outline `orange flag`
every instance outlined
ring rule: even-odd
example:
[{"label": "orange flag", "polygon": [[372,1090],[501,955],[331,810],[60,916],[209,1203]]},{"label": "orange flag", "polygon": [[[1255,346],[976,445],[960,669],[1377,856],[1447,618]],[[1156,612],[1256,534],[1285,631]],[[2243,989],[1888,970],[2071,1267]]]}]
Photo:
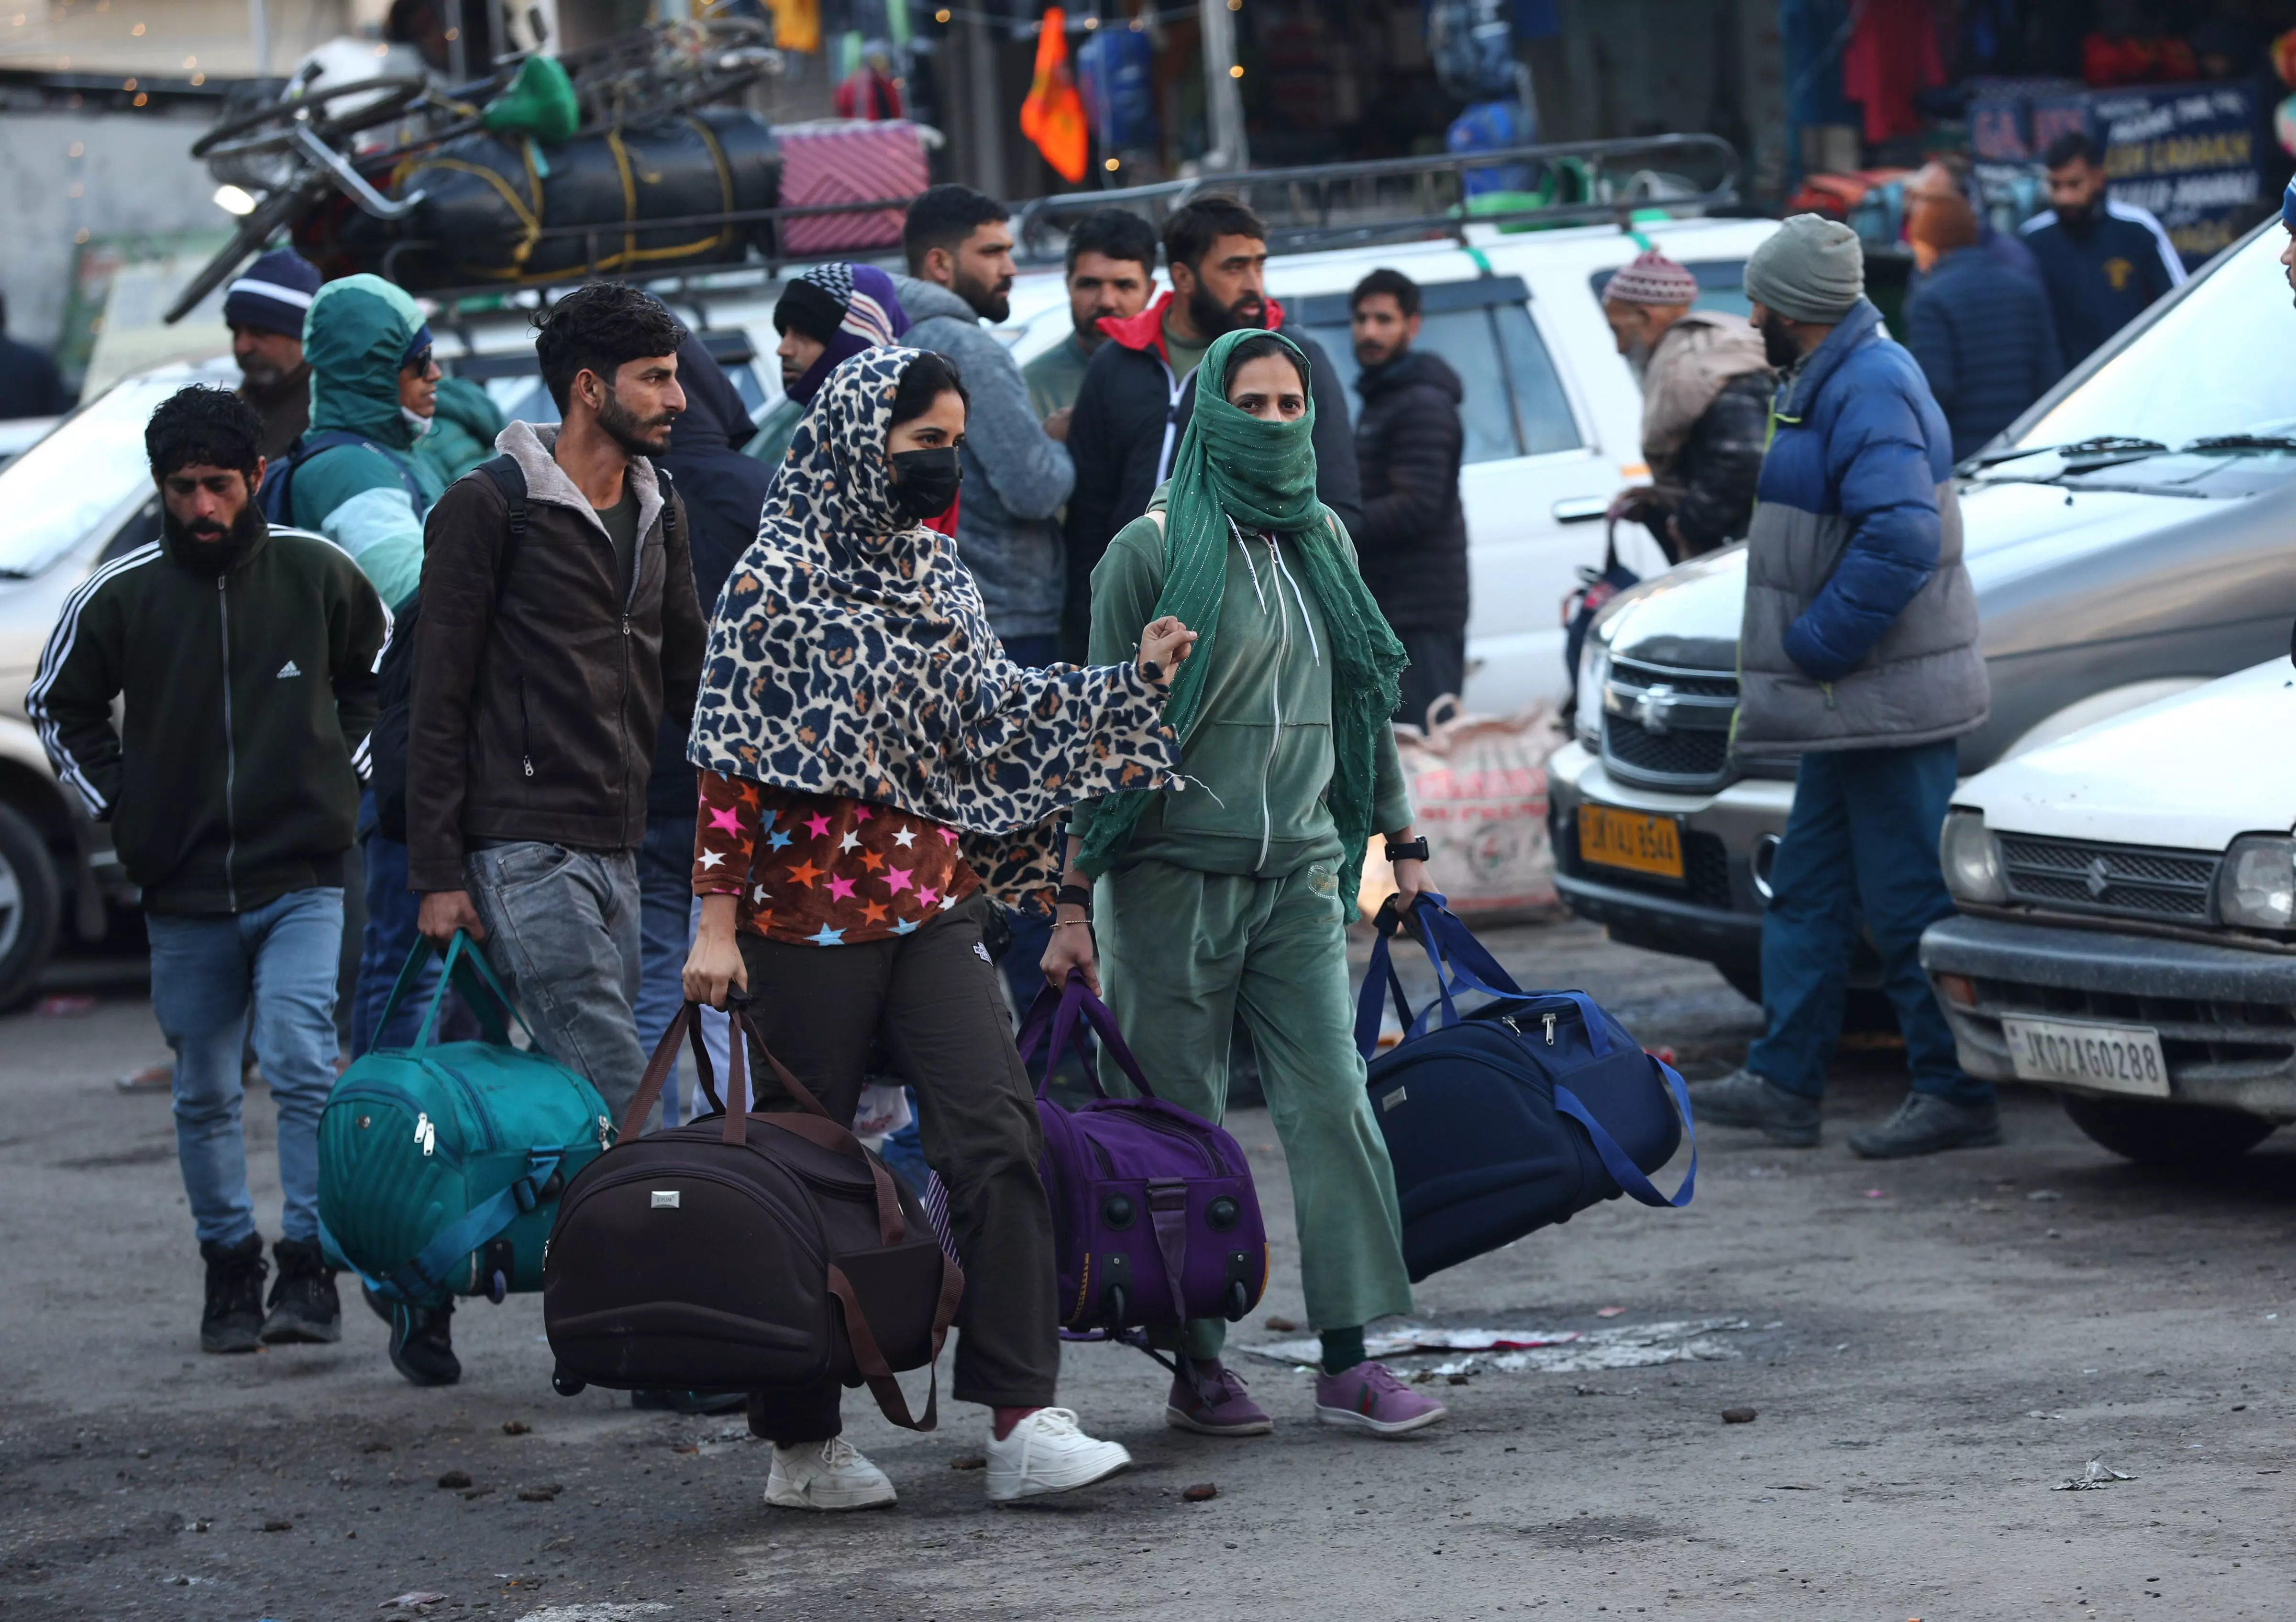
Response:
[{"label": "orange flag", "polygon": [[1084,107],[1071,72],[1066,37],[1064,11],[1057,6],[1047,9],[1042,19],[1031,89],[1020,111],[1021,129],[1054,168],[1072,184],[1082,180],[1087,169],[1088,128]]}]

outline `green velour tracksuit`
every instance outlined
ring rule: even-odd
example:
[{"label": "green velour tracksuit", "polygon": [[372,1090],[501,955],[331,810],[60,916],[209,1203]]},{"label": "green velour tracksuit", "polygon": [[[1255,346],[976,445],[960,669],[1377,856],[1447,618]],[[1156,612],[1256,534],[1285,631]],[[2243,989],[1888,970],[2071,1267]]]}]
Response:
[{"label": "green velour tracksuit", "polygon": [[[1216,1122],[1224,1118],[1232,1024],[1239,1012],[1255,1041],[1266,1096],[1292,1176],[1308,1314],[1317,1329],[1348,1328],[1411,1309],[1391,1167],[1366,1097],[1365,1064],[1354,1046],[1344,930],[1355,910],[1341,882],[1341,847],[1324,798],[1333,774],[1332,659],[1322,618],[1290,541],[1230,540],[1222,605],[1201,711],[1184,744],[1185,786],[1160,792],[1095,893],[1095,928],[1108,1003],[1160,1096]],[[1161,591],[1165,543],[1156,512],[1119,531],[1093,575],[1092,663],[1131,659]],[[1392,831],[1410,823],[1410,807],[1391,734],[1381,734],[1375,825]],[[1218,1355],[1226,1323],[1205,1319],[1159,1341],[1203,1359]],[[1078,811],[1074,831],[1088,829],[1095,807]]]}]

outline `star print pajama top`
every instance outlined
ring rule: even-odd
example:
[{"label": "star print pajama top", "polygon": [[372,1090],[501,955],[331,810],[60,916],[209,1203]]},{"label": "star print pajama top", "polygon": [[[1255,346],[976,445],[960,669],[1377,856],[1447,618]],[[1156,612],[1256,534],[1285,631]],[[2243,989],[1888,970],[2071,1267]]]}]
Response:
[{"label": "star print pajama top", "polygon": [[[1053,1225],[1037,1167],[1043,1148],[1031,1085],[1014,1049],[1010,1014],[980,928],[996,904],[960,853],[954,831],[909,813],[848,798],[807,795],[701,770],[693,886],[696,895],[738,895],[737,928],[750,999],[746,1013],[755,1036],[841,1122],[851,1123],[867,1072],[896,1073],[916,1091],[924,1156],[947,1188],[952,1231],[967,1276],[953,1378],[957,1399],[990,1406],[1046,1406],[1055,1401],[1060,1356]],[[751,1429],[784,1445],[819,1441],[840,1432],[841,1388],[833,1374],[813,1389],[750,1394]],[[751,1063],[759,1110],[792,1107],[764,1063]]]},{"label": "star print pajama top", "polygon": [[821,946],[852,945],[906,936],[970,896],[982,882],[959,853],[955,831],[907,812],[849,798],[808,795],[702,770],[692,887],[696,895],[739,894],[737,929],[778,941]]}]

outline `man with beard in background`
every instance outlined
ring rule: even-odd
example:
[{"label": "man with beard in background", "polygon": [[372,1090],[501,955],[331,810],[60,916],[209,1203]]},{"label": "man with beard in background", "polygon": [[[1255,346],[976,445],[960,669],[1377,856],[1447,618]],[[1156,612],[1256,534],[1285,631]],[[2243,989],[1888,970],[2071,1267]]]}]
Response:
[{"label": "man with beard in background", "polygon": [[1641,447],[1653,483],[1623,489],[1611,504],[1608,516],[1644,523],[1670,562],[1711,551],[1746,535],[1767,435],[1774,361],[1767,357],[1764,340],[1746,321],[1724,311],[1694,309],[1699,290],[1692,272],[1652,249],[1645,250],[1611,276],[1601,293],[1603,311],[1620,354],[1628,361],[1644,391]]},{"label": "man with beard in background", "polygon": [[[160,405],[146,428],[147,455],[161,501],[163,538],[107,562],[67,598],[25,702],[60,781],[76,789],[93,820],[106,823],[146,911],[153,1012],[175,1055],[172,1085],[179,1164],[207,1276],[201,1346],[212,1354],[340,1339],[339,1298],[318,1233],[318,1118],[335,1081],[337,969],[344,917],[343,856],[351,846],[389,614],[357,562],[324,538],[266,525],[258,500],[264,423],[250,406],[223,389],[190,388]],[[278,1117],[276,1150],[283,1191],[277,1280],[265,1302],[266,1261],[247,1181],[241,1061],[252,1016],[252,1044]],[[114,700],[125,699],[125,725],[114,724]]]},{"label": "man with beard in background", "polygon": [[1355,429],[1365,514],[1354,535],[1362,576],[1408,656],[1394,720],[1423,728],[1435,700],[1463,692],[1465,632],[1470,603],[1467,534],[1459,485],[1465,436],[1460,411],[1464,386],[1439,355],[1414,348],[1422,330],[1422,290],[1404,274],[1383,266],[1365,275],[1350,294],[1351,333],[1364,409]]},{"label": "man with beard in background", "polygon": [[[1266,296],[1267,227],[1249,208],[1233,197],[1213,195],[1193,200],[1168,216],[1162,238],[1172,290],[1132,319],[1101,323],[1110,340],[1093,357],[1076,402],[1066,441],[1077,470],[1065,526],[1069,602],[1065,627],[1089,626],[1090,576],[1117,530],[1145,511],[1151,493],[1168,476],[1173,456],[1193,417],[1194,367],[1214,340],[1229,332],[1250,327],[1284,332],[1309,360],[1316,419],[1314,435],[1319,497],[1352,536],[1364,520],[1354,435],[1343,384],[1324,351],[1304,331],[1285,328],[1282,306]],[[1081,635],[1062,649],[1063,658],[1082,659]]]},{"label": "man with beard in background", "polygon": [[260,450],[267,461],[283,455],[308,427],[310,410],[310,368],[305,358],[302,340],[307,314],[324,278],[316,268],[291,250],[280,250],[260,256],[227,288],[223,311],[243,380],[237,395],[258,412],[264,425]]}]

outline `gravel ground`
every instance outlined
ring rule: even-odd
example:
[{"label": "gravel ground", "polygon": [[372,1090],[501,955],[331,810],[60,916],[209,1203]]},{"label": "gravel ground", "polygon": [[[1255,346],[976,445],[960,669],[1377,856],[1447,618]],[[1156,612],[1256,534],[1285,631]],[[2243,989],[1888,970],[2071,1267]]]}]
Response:
[{"label": "gravel ground", "polygon": [[[1849,1127],[1893,1109],[1903,1085],[1898,1053],[1870,1042],[1842,1055],[1823,1149],[1787,1151],[1744,1133],[1706,1136],[1696,1204],[1677,1215],[1614,1202],[1426,1282],[1422,1323],[1594,1332],[1717,1319],[1705,1359],[1638,1368],[1433,1376],[1453,1419],[1413,1440],[1386,1444],[1319,1430],[1306,1376],[1275,1364],[1242,1364],[1279,1425],[1272,1438],[1218,1443],[1161,1426],[1162,1373],[1124,1348],[1071,1347],[1063,1399],[1135,1453],[1136,1468],[1095,1490],[999,1512],[960,1461],[981,1451],[983,1415],[953,1406],[930,1437],[892,1430],[865,1400],[848,1405],[852,1438],[895,1479],[902,1503],[888,1513],[813,1519],[763,1510],[767,1456],[739,1423],[637,1414],[603,1393],[553,1397],[536,1298],[461,1311],[462,1386],[417,1392],[388,1368],[380,1325],[354,1307],[342,1345],[216,1359],[197,1352],[198,1283],[164,1096],[119,1094],[111,1079],[165,1053],[135,990],[111,991],[83,1018],[0,1020],[6,1388],[0,1399],[0,1613],[39,1618],[352,1618],[406,1593],[445,1596],[418,1614],[591,1622],[726,1617],[942,1618],[1182,1615],[1268,1622],[1546,1613],[1770,1618],[2283,1617],[2296,1613],[2288,1467],[2296,1144],[2273,1140],[2226,1174],[2184,1183],[2120,1163],[2089,1144],[2038,1091],[2005,1099],[2007,1145],[1915,1164],[1864,1165],[1841,1146]],[[1705,967],[1616,947],[1583,925],[1493,930],[1486,939],[1526,984],[1584,986],[1696,1077],[1735,1062],[1759,1019]],[[1276,1283],[1239,1344],[1286,1339],[1266,1320],[1301,1316],[1281,1157],[1263,1110],[1230,1122],[1256,1160],[1276,1252]],[[260,1212],[276,1224],[267,1100],[250,1104]],[[2095,1460],[2131,1478],[2084,1492],[2051,1491]]]}]

